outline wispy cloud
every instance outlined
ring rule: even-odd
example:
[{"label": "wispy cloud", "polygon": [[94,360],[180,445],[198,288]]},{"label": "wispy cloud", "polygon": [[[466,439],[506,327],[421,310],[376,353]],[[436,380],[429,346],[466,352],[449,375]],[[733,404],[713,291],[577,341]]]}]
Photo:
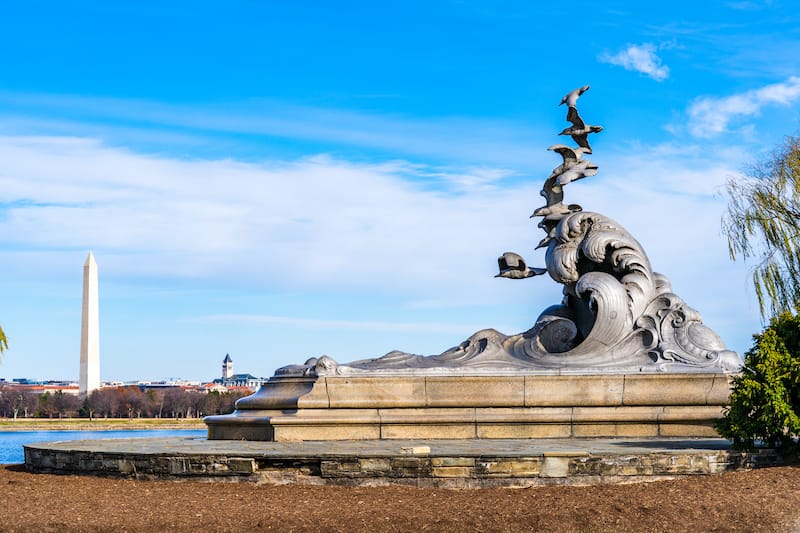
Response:
[{"label": "wispy cloud", "polygon": [[[108,146],[94,139],[0,136],[0,238],[5,266],[24,278],[26,270],[59,269],[66,252],[90,249],[102,256],[106,274],[116,278],[180,278],[258,286],[334,290],[367,289],[405,294],[408,300],[443,299],[468,293],[477,298],[513,298],[514,287],[494,281],[496,255],[506,251],[526,252],[540,236],[527,215],[541,205],[539,180],[493,186],[510,172],[502,168],[452,169],[399,161],[356,163],[323,155],[257,164],[228,160],[185,160],[141,154]],[[700,153],[695,157],[685,148],[636,148],[636,157],[607,155],[599,176],[570,188],[569,201],[620,219],[657,243],[664,229],[651,223],[651,205],[659,205],[664,212],[687,214],[670,221],[670,232],[696,235],[697,213],[705,213],[711,234],[694,242],[717,239],[717,222],[723,206],[711,198],[715,184],[722,184],[730,170]],[[638,177],[642,158],[649,160],[647,181]],[[538,264],[545,260],[532,251],[529,263]],[[657,266],[668,274],[680,264]],[[441,185],[430,188],[431,179]]]},{"label": "wispy cloud", "polygon": [[[445,169],[399,161],[356,163],[322,155],[286,161],[275,160],[258,164],[227,160],[186,160],[138,154],[90,139],[0,136],[0,245],[7,249],[48,250],[53,257],[44,263],[57,268],[61,251],[91,249],[104,256],[104,270],[113,277],[219,279],[248,284],[335,289],[380,287],[419,298],[432,288],[460,284],[465,277],[479,278],[475,291],[489,290],[495,254],[502,253],[492,241],[492,235],[521,244],[515,234],[520,221],[502,216],[509,208],[523,215],[530,209],[529,198],[537,198],[538,185],[532,183],[498,189],[488,185],[508,173],[502,169]],[[21,254],[5,267],[26,271],[28,260],[42,262],[41,256]]]},{"label": "wispy cloud", "polygon": [[277,325],[313,329],[329,329],[359,331],[398,332],[420,332],[453,333],[460,334],[466,331],[477,331],[486,327],[486,324],[458,324],[439,322],[403,322],[338,320],[326,319],[314,319],[274,315],[224,314],[226,315],[210,315],[187,318],[188,321],[196,322],[222,324]]},{"label": "wispy cloud", "polygon": [[770,105],[789,106],[800,98],[800,77],[791,76],[786,81],[769,85],[742,93],[724,97],[699,97],[688,107],[689,127],[690,132],[694,137],[709,138],[727,131],[729,124],[737,118],[755,116],[759,114],[763,107]]},{"label": "wispy cloud", "polygon": [[627,70],[638,72],[643,74],[659,82],[669,78],[669,69],[666,65],[662,65],[662,59],[656,54],[657,48],[653,43],[644,43],[640,45],[630,44],[625,49],[613,54],[606,52],[600,55],[597,59],[601,62],[621,66]]},{"label": "wispy cloud", "polygon": [[454,116],[409,117],[398,113],[383,113],[299,105],[287,102],[259,99],[221,104],[169,104],[144,100],[87,97],[67,95],[0,92],[0,132],[30,131],[39,134],[79,134],[89,137],[99,137],[124,146],[140,146],[152,138],[183,146],[205,146],[221,142],[230,144],[230,134],[239,136],[243,144],[252,141],[264,144],[277,140],[302,142],[307,145],[319,144],[322,151],[354,146],[358,151],[370,150],[408,157],[423,157],[485,165],[512,164],[529,165],[532,160],[530,146],[540,137],[545,145],[549,132],[510,120],[470,118]]}]

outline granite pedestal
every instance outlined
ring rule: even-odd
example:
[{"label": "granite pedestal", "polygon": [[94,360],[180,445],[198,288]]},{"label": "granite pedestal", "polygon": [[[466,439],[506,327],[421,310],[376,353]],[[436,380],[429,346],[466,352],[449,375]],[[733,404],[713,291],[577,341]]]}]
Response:
[{"label": "granite pedestal", "polygon": [[730,375],[719,373],[677,374],[549,375],[512,373],[508,375],[349,376],[273,377],[256,394],[238,401],[234,414],[206,418],[209,439],[280,441],[387,439],[463,439],[607,437],[717,437],[713,424],[720,417],[729,395]]}]

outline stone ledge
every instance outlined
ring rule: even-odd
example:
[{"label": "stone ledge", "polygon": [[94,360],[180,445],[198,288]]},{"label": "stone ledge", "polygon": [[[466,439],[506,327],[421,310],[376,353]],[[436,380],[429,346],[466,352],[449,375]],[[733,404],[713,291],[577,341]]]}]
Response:
[{"label": "stone ledge", "polygon": [[[474,487],[489,486],[530,486],[548,484],[597,484],[673,478],[679,476],[710,475],[722,472],[778,464],[781,458],[772,452],[746,453],[723,449],[695,449],[691,445],[702,447],[706,441],[673,441],[638,439],[626,441],[606,441],[563,439],[551,448],[540,448],[533,453],[524,440],[506,440],[493,447],[492,441],[422,441],[433,450],[429,455],[406,456],[385,441],[367,441],[366,445],[343,443],[329,453],[298,450],[296,445],[273,448],[269,454],[231,442],[232,454],[221,454],[218,441],[214,447],[200,442],[187,444],[185,453],[180,453],[181,446],[173,443],[161,447],[156,443],[135,448],[149,448],[149,453],[132,451],[134,447],[114,449],[113,442],[85,441],[71,449],[69,441],[25,446],[26,468],[31,471],[134,477],[142,479],[196,479],[277,483],[292,482],[343,484],[376,484],[399,483],[434,486]],[[663,448],[671,444],[688,448],[671,450]],[[621,446],[619,452],[608,451],[616,443]],[[197,452],[205,447],[206,453]]]},{"label": "stone ledge", "polygon": [[484,407],[548,407],[646,405],[726,405],[731,375],[718,373],[648,374],[579,374],[557,375],[519,372],[513,375],[393,375],[298,377],[274,376],[256,393],[237,402],[238,410],[294,410],[299,409],[354,408]]},{"label": "stone ledge", "polygon": [[216,440],[272,440],[282,442],[316,440],[394,439],[554,438],[577,437],[655,437],[659,436],[712,437],[717,436],[712,424],[722,415],[722,406],[688,406],[547,407],[487,407],[354,409],[306,409],[295,412],[268,410],[243,411],[229,417],[213,417],[208,421],[209,438]]},{"label": "stone ledge", "polygon": [[713,424],[721,415],[728,396],[731,376],[727,374],[703,373],[691,374],[650,374],[548,375],[524,373],[520,375],[374,375],[368,376],[274,377],[255,394],[239,401],[234,414],[206,417],[209,438],[217,440],[271,440],[280,441],[427,438],[519,438],[684,436],[691,437],[714,436]]}]

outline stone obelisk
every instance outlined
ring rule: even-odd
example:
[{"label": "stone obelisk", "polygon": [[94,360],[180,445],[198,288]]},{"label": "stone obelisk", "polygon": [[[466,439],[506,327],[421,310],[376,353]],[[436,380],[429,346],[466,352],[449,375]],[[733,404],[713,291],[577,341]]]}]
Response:
[{"label": "stone obelisk", "polygon": [[85,395],[100,387],[99,358],[99,313],[97,265],[93,255],[90,251],[84,264],[81,340],[79,394]]}]

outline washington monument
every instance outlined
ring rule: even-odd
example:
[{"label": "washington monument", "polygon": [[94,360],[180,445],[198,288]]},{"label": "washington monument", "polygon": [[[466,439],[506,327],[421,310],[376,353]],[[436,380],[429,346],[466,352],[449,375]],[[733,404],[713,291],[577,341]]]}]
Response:
[{"label": "washington monument", "polygon": [[93,255],[90,251],[84,264],[81,339],[79,394],[85,396],[100,387],[99,358],[99,317],[97,265]]}]

